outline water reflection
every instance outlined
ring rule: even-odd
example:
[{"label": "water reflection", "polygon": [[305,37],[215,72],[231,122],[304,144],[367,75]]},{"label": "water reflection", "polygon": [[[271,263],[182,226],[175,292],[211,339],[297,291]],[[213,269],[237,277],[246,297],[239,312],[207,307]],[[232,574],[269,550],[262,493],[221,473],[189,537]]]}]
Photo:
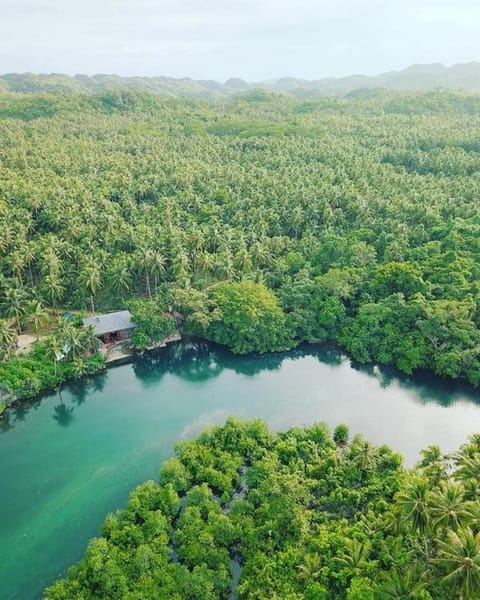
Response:
[{"label": "water reflection", "polygon": [[[177,344],[173,344],[156,352],[137,357],[133,363],[132,367],[137,378],[145,388],[155,387],[167,373],[188,382],[200,383],[215,379],[226,369],[249,378],[265,371],[275,371],[280,369],[284,361],[313,357],[320,363],[333,368],[349,368],[375,380],[381,389],[396,388],[406,391],[413,400],[422,404],[435,403],[446,408],[459,401],[480,404],[480,392],[465,383],[442,379],[428,372],[419,372],[412,376],[406,376],[393,367],[377,365],[362,365],[350,359],[334,344],[311,345],[305,344],[286,352],[257,355],[236,356],[223,347],[200,340],[190,340]],[[73,404],[78,407],[85,403],[92,393],[102,393],[108,380],[108,372],[94,377],[74,382],[65,387]],[[9,431],[18,423],[24,421],[30,411],[38,408],[45,395],[34,399],[17,403],[5,412],[0,422],[0,433]],[[69,426],[73,419],[74,406],[66,407],[61,397],[60,403],[54,407],[53,417],[58,424],[63,427]]]},{"label": "water reflection", "polygon": [[190,382],[201,382],[218,377],[225,368],[245,376],[252,377],[264,371],[275,371],[281,368],[283,361],[299,359],[309,356],[313,356],[323,363],[331,365],[341,365],[345,357],[338,348],[332,345],[316,346],[302,345],[292,350],[281,353],[252,354],[239,356],[235,355],[221,346],[199,340],[193,340],[179,344],[169,346],[156,352],[144,355],[136,360],[133,367],[136,375],[146,387],[156,384],[168,373]]},{"label": "water reflection", "polygon": [[397,387],[408,392],[413,399],[423,404],[434,402],[444,407],[448,407],[460,400],[480,405],[480,391],[463,382],[440,378],[427,371],[419,371],[410,376],[403,374],[395,368],[383,365],[363,365],[350,359],[350,365],[353,369],[373,377],[378,381],[381,388],[386,389],[393,386]]},{"label": "water reflection", "polygon": [[0,432],[5,432],[14,428],[16,423],[25,421],[27,416],[31,410],[36,410],[41,404],[42,397],[36,397],[38,398],[23,401],[16,403],[4,412],[2,420],[0,418]]},{"label": "water reflection", "polygon": [[339,367],[348,361],[351,368],[376,380],[382,389],[387,389],[393,386],[405,390],[416,400],[422,403],[434,402],[446,408],[461,399],[476,404],[480,404],[480,392],[465,383],[442,379],[428,372],[419,372],[411,376],[405,375],[393,367],[373,364],[363,365],[351,359],[337,346],[333,344],[312,345],[304,344],[288,352],[257,355],[236,356],[221,346],[201,341],[190,340],[138,358],[133,367],[136,375],[146,387],[156,384],[168,373],[190,382],[201,382],[218,377],[225,368],[245,376],[252,377],[264,371],[274,371],[280,369],[284,360],[295,360],[314,356],[320,363],[335,367]]},{"label": "water reflection", "polygon": [[73,420],[73,415],[74,407],[71,406],[69,407],[62,403],[54,407],[54,413],[52,417],[60,426],[65,427],[69,426]]}]

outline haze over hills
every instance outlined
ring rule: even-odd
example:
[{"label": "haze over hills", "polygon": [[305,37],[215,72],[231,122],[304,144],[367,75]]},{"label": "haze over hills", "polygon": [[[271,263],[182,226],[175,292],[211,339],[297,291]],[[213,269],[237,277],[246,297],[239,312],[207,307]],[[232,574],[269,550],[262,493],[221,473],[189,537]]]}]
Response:
[{"label": "haze over hills", "polygon": [[115,75],[80,75],[70,76],[62,74],[7,74],[0,76],[0,91],[7,92],[32,93],[50,91],[73,92],[98,92],[116,89],[144,90],[168,97],[192,97],[206,99],[212,99],[226,97],[252,89],[266,89],[287,94],[301,98],[328,96],[344,96],[361,89],[416,90],[425,90],[437,88],[452,89],[480,90],[480,62],[472,62],[446,67],[439,63],[413,65],[401,71],[391,71],[374,76],[356,75],[340,78],[329,77],[311,81],[289,77],[285,77],[275,80],[251,83],[238,78],[232,78],[223,83],[212,80],[194,80],[190,78],[150,77],[123,77]]}]

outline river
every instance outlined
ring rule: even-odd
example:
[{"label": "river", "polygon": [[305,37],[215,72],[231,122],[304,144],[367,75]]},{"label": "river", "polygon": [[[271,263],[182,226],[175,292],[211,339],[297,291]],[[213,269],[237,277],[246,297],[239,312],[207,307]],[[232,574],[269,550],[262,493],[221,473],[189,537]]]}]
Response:
[{"label": "river", "polygon": [[408,378],[388,368],[356,366],[337,348],[306,346],[287,353],[258,356],[235,357],[225,350],[202,342],[192,342],[175,345],[131,364],[116,367],[91,380],[66,386],[60,394],[52,394],[10,410],[0,424],[0,597],[4,600],[29,600],[39,598],[44,587],[65,572],[66,567],[82,556],[88,539],[95,535],[106,514],[125,504],[130,489],[142,481],[156,478],[161,461],[171,455],[176,441],[194,436],[208,425],[223,422],[228,415],[263,418],[276,430],[324,421],[332,427],[345,422],[353,433],[359,432],[376,444],[386,443],[404,455],[407,464],[413,464],[424,447],[437,442],[445,452],[454,450],[469,434],[480,430],[480,394],[459,383],[447,382],[426,374]]}]

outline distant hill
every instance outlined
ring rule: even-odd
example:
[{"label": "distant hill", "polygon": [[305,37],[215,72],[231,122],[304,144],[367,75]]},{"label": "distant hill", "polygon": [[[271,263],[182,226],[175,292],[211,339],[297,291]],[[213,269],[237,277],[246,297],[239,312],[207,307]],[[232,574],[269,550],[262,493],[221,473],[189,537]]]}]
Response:
[{"label": "distant hill", "polygon": [[223,83],[211,80],[194,80],[190,78],[152,77],[122,77],[115,75],[77,75],[73,77],[61,74],[7,74],[0,76],[0,92],[32,93],[49,91],[72,92],[99,92],[117,89],[144,90],[168,97],[189,97],[203,99],[211,99],[227,97],[253,89],[267,89],[302,98],[308,98],[326,96],[345,96],[366,89],[409,90],[425,90],[437,88],[451,89],[480,90],[480,61],[446,67],[441,64],[414,65],[400,71],[393,71],[374,76],[356,75],[340,78],[325,78],[311,81],[289,77],[284,77],[276,80],[250,83],[238,78],[232,78]]}]

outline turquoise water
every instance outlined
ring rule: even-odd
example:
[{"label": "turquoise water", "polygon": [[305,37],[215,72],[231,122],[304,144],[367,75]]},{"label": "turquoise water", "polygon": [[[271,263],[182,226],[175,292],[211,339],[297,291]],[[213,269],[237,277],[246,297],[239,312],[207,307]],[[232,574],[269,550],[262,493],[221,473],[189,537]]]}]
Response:
[{"label": "turquoise water", "polygon": [[425,376],[405,378],[390,370],[377,367],[367,368],[355,366],[335,348],[306,347],[288,353],[255,357],[235,357],[223,350],[200,342],[173,346],[153,356],[113,369],[89,382],[68,386],[59,394],[49,395],[34,403],[11,410],[0,425],[0,600],[28,600],[40,597],[42,589],[65,571],[67,566],[82,556],[88,539],[96,534],[105,514],[124,504],[132,487],[147,479],[156,479],[161,461],[171,454],[176,441],[194,436],[209,424],[222,423],[230,413],[241,417],[262,417],[276,430],[323,420],[332,426],[342,422],[377,444],[386,443],[404,454],[408,463],[416,461],[420,448],[438,442],[444,451],[454,450],[469,434],[480,430],[480,394],[464,386]]}]

